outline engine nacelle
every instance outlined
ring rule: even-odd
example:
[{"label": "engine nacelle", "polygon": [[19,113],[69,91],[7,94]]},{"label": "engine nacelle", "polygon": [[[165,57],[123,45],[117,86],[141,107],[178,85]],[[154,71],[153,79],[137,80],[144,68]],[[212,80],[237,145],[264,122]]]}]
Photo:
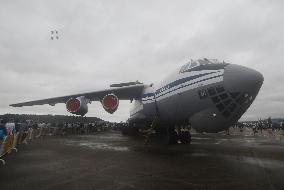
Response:
[{"label": "engine nacelle", "polygon": [[104,97],[101,102],[103,107],[105,110],[106,111],[111,114],[115,112],[117,109],[119,104],[119,100],[117,96],[113,94],[109,94],[105,96]]},{"label": "engine nacelle", "polygon": [[84,116],[88,111],[88,105],[87,107],[88,100],[83,96],[75,98],[73,98],[69,99],[66,103],[66,107],[67,111],[73,114]]}]

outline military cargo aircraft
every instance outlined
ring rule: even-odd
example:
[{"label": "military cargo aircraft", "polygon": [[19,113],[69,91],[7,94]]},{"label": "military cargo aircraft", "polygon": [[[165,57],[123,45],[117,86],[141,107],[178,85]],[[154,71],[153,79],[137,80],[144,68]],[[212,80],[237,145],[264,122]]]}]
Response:
[{"label": "military cargo aircraft", "polygon": [[139,123],[148,123],[158,118],[161,125],[172,129],[175,124],[190,123],[197,131],[210,132],[218,132],[226,129],[238,121],[241,116],[245,113],[256,97],[262,85],[264,79],[261,73],[249,68],[242,66],[228,63],[214,59],[205,59],[192,60],[176,70],[159,84],[155,85],[151,84],[149,85],[138,82],[134,82],[115,84],[110,85],[109,89],[77,94],[14,104],[9,106],[18,107],[48,104],[53,106],[58,103],[65,103],[67,111],[73,114],[84,115],[88,112],[88,104],[94,101],[100,101],[104,109],[110,113],[114,113],[117,109],[119,105],[119,100],[130,100],[133,106],[130,112],[130,116],[129,120],[132,124]]}]

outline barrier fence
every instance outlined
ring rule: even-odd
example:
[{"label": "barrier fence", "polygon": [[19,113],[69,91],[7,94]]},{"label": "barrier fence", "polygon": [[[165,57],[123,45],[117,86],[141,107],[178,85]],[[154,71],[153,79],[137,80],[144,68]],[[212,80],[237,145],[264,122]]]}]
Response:
[{"label": "barrier fence", "polygon": [[86,124],[80,123],[67,123],[57,126],[53,126],[49,123],[45,123],[31,124],[28,126],[24,123],[20,123],[16,128],[16,124],[11,122],[4,125],[7,130],[7,135],[3,137],[3,139],[0,138],[0,161],[4,166],[6,162],[5,162],[4,158],[13,152],[17,152],[19,147],[23,144],[28,144],[37,139],[42,139],[48,135],[74,135],[93,134],[96,132],[104,131],[109,129],[112,127],[108,124],[104,123],[84,123]]},{"label": "barrier fence", "polygon": [[4,136],[3,140],[0,140],[0,161],[4,166],[6,163],[4,157],[14,152],[18,152],[18,147],[22,145],[20,144],[26,144],[31,143],[34,139],[43,137],[44,136],[45,136],[44,130],[45,131],[43,127],[42,127],[38,129],[28,128],[28,130],[24,131],[20,131],[16,132],[15,130],[11,131],[7,136]]}]

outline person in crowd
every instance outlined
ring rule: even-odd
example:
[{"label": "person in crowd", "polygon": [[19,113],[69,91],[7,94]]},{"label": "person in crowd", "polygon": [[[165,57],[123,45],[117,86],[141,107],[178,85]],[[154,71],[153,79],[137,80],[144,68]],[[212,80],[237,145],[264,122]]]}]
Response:
[{"label": "person in crowd", "polygon": [[68,126],[67,128],[68,124],[66,123],[64,123],[62,127],[62,135],[66,135],[69,131],[68,130]]},{"label": "person in crowd", "polygon": [[152,129],[149,128],[145,130],[143,130],[144,136],[143,134],[144,138],[144,143],[145,145],[149,143],[150,141],[150,135],[151,131],[150,130]]},{"label": "person in crowd", "polygon": [[24,121],[26,122],[22,123],[21,130],[22,128],[22,134],[20,138],[21,139],[20,142],[21,143],[27,144],[27,140],[29,125],[28,127],[29,123],[28,121]]},{"label": "person in crowd", "polygon": [[226,135],[230,135],[230,131],[228,127],[226,130],[225,128],[225,131]]},{"label": "person in crowd", "polygon": [[20,121],[17,119],[15,121],[15,131],[18,132],[19,132],[21,125]]},{"label": "person in crowd", "polygon": [[182,144],[186,144],[185,130],[185,128],[182,124],[180,131],[180,136],[181,142]]},{"label": "person in crowd", "polygon": [[257,126],[258,124],[258,129],[259,129],[261,134],[262,134],[263,126],[262,127],[262,122],[260,121],[258,121]]},{"label": "person in crowd", "polygon": [[174,140],[173,144],[181,143],[180,137],[181,139],[180,134],[180,129],[178,125],[175,125],[175,127],[173,133],[173,142]]},{"label": "person in crowd", "polygon": [[6,123],[5,120],[1,120],[0,123],[0,143],[1,145],[6,135],[7,136],[8,135],[7,128],[6,130],[5,123]]},{"label": "person in crowd", "polygon": [[40,140],[43,140],[43,135],[44,125],[46,124],[42,123],[39,123],[38,126],[36,137],[36,138],[40,138]]},{"label": "person in crowd", "polygon": [[257,132],[256,125],[254,123],[252,128],[253,130],[253,135],[255,136]]},{"label": "person in crowd", "polygon": [[185,144],[189,144],[190,142],[190,132],[188,127],[186,127],[188,126],[184,127],[184,135],[185,139],[184,142]]},{"label": "person in crowd", "polygon": [[191,142],[191,131],[192,127],[190,122],[188,125],[188,137],[187,137],[189,145]]},{"label": "person in crowd", "polygon": [[31,125],[28,129],[27,134],[27,139],[29,143],[33,141],[33,133],[34,131],[32,126]]},{"label": "person in crowd", "polygon": [[7,135],[9,135],[13,133],[15,129],[15,123],[10,121],[9,121],[5,123],[5,127],[7,131]]},{"label": "person in crowd", "polygon": [[19,133],[17,143],[17,145],[20,145],[22,143],[23,139],[23,137],[25,129],[26,124],[23,120],[21,123],[18,123],[19,130],[18,128]]},{"label": "person in crowd", "polygon": [[144,138],[144,144],[148,144],[150,141],[151,136],[156,133],[155,128],[154,130],[155,125],[154,127],[152,123],[149,128],[143,131],[144,135],[143,134]]},{"label": "person in crowd", "polygon": [[173,144],[178,144],[182,143],[182,137],[181,130],[181,126],[177,125],[175,125],[173,136],[173,140],[174,140]]}]

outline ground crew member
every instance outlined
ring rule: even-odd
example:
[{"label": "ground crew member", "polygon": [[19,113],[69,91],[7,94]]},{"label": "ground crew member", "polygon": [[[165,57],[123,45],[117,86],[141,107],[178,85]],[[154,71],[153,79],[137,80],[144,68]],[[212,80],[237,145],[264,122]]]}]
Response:
[{"label": "ground crew member", "polygon": [[155,117],[152,122],[149,129],[143,131],[144,133],[144,135],[143,135],[145,139],[144,142],[144,144],[148,144],[150,141],[150,139],[151,135],[156,133],[155,128],[157,127],[158,123],[158,116],[155,116]]}]

